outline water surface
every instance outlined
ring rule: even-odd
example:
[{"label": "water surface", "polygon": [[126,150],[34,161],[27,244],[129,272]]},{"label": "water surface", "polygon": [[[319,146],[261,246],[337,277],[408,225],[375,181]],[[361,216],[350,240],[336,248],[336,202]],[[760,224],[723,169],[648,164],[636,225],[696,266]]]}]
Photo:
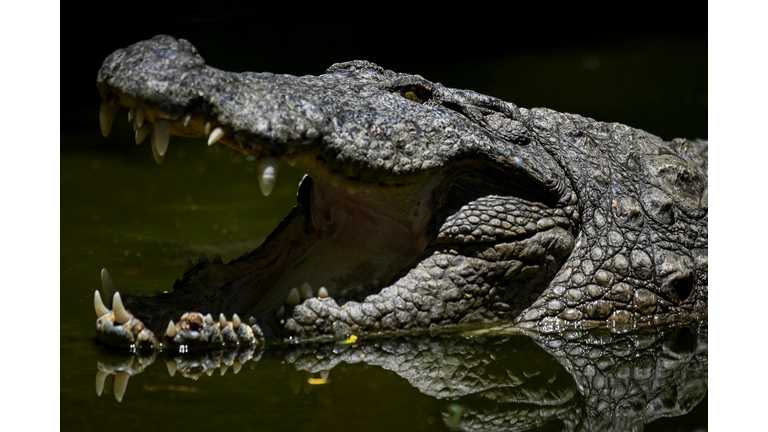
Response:
[{"label": "water surface", "polygon": [[206,147],[203,142],[173,138],[165,164],[155,165],[148,144],[134,146],[128,125],[118,119],[110,139],[102,139],[95,128],[61,153],[61,425],[63,430],[165,430],[181,428],[215,428],[223,430],[452,430],[621,430],[628,428],[651,430],[693,430],[707,426],[707,338],[705,325],[625,334],[604,332],[544,336],[505,330],[358,342],[351,345],[336,344],[272,347],[264,352],[162,353],[154,357],[101,347],[94,340],[93,291],[99,287],[99,271],[106,266],[122,291],[148,293],[170,289],[175,278],[181,276],[184,255],[221,254],[226,262],[257,246],[291,209],[301,174],[283,164],[273,196],[262,198],[255,180],[255,163]]}]

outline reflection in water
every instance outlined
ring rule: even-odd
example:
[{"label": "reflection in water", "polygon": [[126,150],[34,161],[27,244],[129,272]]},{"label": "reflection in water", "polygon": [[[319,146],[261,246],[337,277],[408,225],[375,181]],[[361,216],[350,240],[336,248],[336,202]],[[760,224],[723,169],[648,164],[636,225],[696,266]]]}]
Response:
[{"label": "reflection in water", "polygon": [[[484,431],[564,430],[571,431],[643,430],[643,425],[658,418],[683,415],[697,405],[707,393],[707,327],[706,323],[694,327],[672,328],[654,328],[628,332],[613,332],[607,329],[543,334],[500,328],[456,334],[423,335],[392,339],[362,340],[349,344],[332,343],[271,346],[296,371],[288,375],[287,384],[294,393],[311,393],[313,386],[331,384],[334,369],[345,364],[362,364],[392,371],[422,393],[435,399],[447,401],[441,417],[446,426],[461,430]],[[196,380],[203,375],[224,374],[229,370],[238,373],[244,364],[256,365],[264,352],[249,346],[242,349],[185,353],[155,353],[117,354],[106,350],[99,359],[95,391],[101,396],[108,375],[114,375],[114,395],[119,402],[124,398],[130,377],[141,373],[153,363],[165,363],[169,374]]]}]

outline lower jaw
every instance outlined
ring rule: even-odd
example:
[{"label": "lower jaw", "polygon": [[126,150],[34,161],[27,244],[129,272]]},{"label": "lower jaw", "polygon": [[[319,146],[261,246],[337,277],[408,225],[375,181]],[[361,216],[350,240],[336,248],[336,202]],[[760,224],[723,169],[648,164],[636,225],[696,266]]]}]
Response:
[{"label": "lower jaw", "polygon": [[299,202],[305,204],[301,216],[279,228],[282,235],[268,240],[261,249],[265,252],[271,251],[271,260],[274,264],[260,270],[269,274],[252,274],[260,286],[269,287],[267,292],[254,285],[254,295],[258,296],[257,300],[248,302],[247,312],[265,318],[281,315],[280,308],[288,309],[295,304],[295,298],[291,299],[291,293],[295,288],[302,301],[309,296],[331,296],[343,302],[346,298],[362,300],[366,294],[376,292],[382,283],[392,279],[422,254],[428,244],[424,234],[388,215],[382,214],[355,200],[337,196],[338,191],[329,189],[310,180],[310,187],[301,186]]}]

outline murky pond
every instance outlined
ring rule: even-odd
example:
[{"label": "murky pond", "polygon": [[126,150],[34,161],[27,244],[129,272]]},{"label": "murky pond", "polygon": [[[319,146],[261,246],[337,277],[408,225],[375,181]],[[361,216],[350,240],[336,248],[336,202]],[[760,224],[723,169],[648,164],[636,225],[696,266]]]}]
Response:
[{"label": "murky pond", "polygon": [[148,146],[134,146],[127,123],[117,125],[108,141],[98,136],[96,130],[79,141],[95,145],[69,148],[61,155],[61,304],[62,312],[61,331],[61,424],[63,429],[94,430],[242,429],[253,430],[632,430],[694,430],[707,427],[707,324],[677,329],[662,328],[636,332],[575,332],[552,335],[525,334],[508,329],[329,344],[276,346],[261,350],[145,354],[111,350],[94,342],[93,290],[99,287],[99,269],[106,267],[121,290],[150,294],[168,289],[181,274],[184,255],[220,253],[226,261],[256,247],[292,207],[301,173],[282,165],[277,188],[269,198],[262,197],[255,181],[254,164],[240,156],[233,158],[202,143],[173,137],[170,153],[162,167],[154,163]]},{"label": "murky pond", "polygon": [[[62,430],[152,431],[157,430],[355,431],[468,430],[502,431],[599,430],[695,431],[707,429],[707,324],[626,332],[594,331],[544,335],[503,329],[339,343],[272,346],[264,350],[140,353],[109,349],[95,342],[93,292],[100,287],[99,271],[106,267],[122,291],[148,294],[169,290],[182,272],[184,256],[221,254],[225,262],[257,247],[292,208],[302,173],[282,164],[276,188],[267,199],[259,193],[254,162],[206,147],[204,142],[173,137],[163,166],[155,164],[148,143],[136,147],[123,109],[108,140],[100,136],[97,115],[99,101],[94,81],[77,93],[94,101],[87,118],[63,112],[61,152],[61,239],[60,422]],[[678,44],[635,43],[593,51],[566,51],[555,57],[533,52],[490,61],[481,77],[471,78],[478,65],[409,70],[449,86],[470,88],[528,107],[543,106],[643,128],[666,139],[706,137],[706,74],[693,74],[691,70],[706,70],[706,42],[692,45],[686,40]],[[202,56],[241,60],[240,70],[253,70],[252,59],[211,49]],[[207,34],[192,42],[227,48]],[[95,76],[101,57],[82,76]],[[229,48],[240,53],[241,45]]]}]

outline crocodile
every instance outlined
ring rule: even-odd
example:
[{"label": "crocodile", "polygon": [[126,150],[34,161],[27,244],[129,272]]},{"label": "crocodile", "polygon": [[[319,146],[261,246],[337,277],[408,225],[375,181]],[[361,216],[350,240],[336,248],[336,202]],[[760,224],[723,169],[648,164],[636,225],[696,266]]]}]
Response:
[{"label": "crocodile", "polygon": [[119,107],[129,108],[137,144],[150,135],[154,159],[162,164],[172,135],[207,139],[208,145],[227,146],[256,160],[261,192],[270,195],[282,161],[306,173],[298,188],[296,205],[260,247],[228,263],[201,254],[196,264],[187,258],[183,278],[174,282],[173,291],[148,298],[119,292],[105,268],[100,289],[94,292],[97,337],[107,345],[146,347],[169,345],[201,347],[294,340],[319,340],[396,335],[509,321],[521,329],[555,330],[609,326],[631,327],[706,320],[708,299],[707,240],[707,141],[699,139],[666,141],[642,130],[542,108],[527,109],[474,91],[449,88],[416,75],[394,72],[363,60],[333,64],[322,76],[301,76],[224,71],[208,66],[191,42],[162,34],[109,55],[98,72],[97,84],[102,100],[99,116],[102,134],[107,137]]}]

